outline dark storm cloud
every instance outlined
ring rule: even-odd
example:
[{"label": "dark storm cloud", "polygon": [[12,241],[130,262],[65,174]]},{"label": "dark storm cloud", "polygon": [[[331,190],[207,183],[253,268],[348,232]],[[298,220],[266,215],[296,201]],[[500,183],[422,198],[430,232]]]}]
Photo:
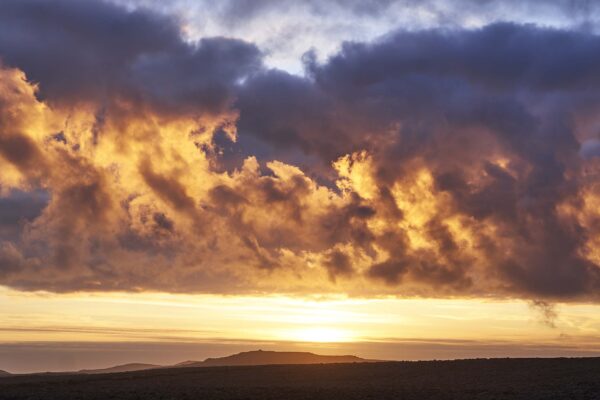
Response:
[{"label": "dark storm cloud", "polygon": [[[390,88],[374,86],[379,82],[395,80],[410,76],[462,78],[469,82],[493,89],[508,90],[516,88],[540,90],[588,88],[599,83],[596,68],[600,62],[598,51],[600,42],[596,36],[584,33],[540,28],[533,26],[502,23],[471,31],[459,30],[435,30],[416,32],[401,32],[392,34],[376,44],[346,43],[339,54],[334,56],[326,65],[316,71],[318,81],[340,91],[354,87],[369,87],[373,90],[386,91]],[[387,92],[394,98],[398,94]]]},{"label": "dark storm cloud", "polygon": [[[579,145],[575,123],[575,115],[600,104],[595,92],[600,84],[600,37],[591,34],[504,23],[473,30],[436,30],[393,33],[374,43],[345,43],[340,52],[323,64],[317,64],[311,56],[306,58],[309,77],[305,79],[270,71],[247,83],[240,97],[240,135],[252,134],[277,146],[296,146],[307,152],[317,152],[327,163],[348,152],[367,149],[373,152],[381,191],[411,173],[410,160],[422,159],[434,175],[437,189],[452,196],[451,208],[477,221],[497,223],[513,248],[511,256],[502,255],[507,250],[482,233],[478,237],[479,245],[510,290],[542,296],[573,297],[596,291],[600,283],[598,266],[580,253],[585,241],[599,232],[586,232],[579,222],[565,223],[557,209],[561,204],[579,198],[581,187],[577,177],[582,166],[582,157],[589,159],[595,156],[594,139]],[[457,245],[447,232],[442,217],[433,216],[430,222],[429,242],[435,243],[442,256],[419,252],[417,257],[403,253],[403,232],[389,233],[374,241],[386,249],[389,235],[395,237],[389,247],[390,259],[373,265],[369,275],[396,285],[406,278],[471,287],[469,272],[474,261],[457,255]],[[503,166],[485,160],[495,153],[511,161]],[[483,180],[473,183],[474,168]]]},{"label": "dark storm cloud", "polygon": [[580,154],[583,158],[588,159],[596,157],[600,157],[600,140],[596,139],[590,139],[582,143],[580,150]]},{"label": "dark storm cloud", "polygon": [[11,226],[20,223],[20,222],[31,221],[39,216],[48,203],[49,199],[48,193],[40,192],[27,193],[29,192],[14,191],[7,196],[0,198],[0,227],[5,226]]},{"label": "dark storm cloud", "polygon": [[269,71],[247,82],[240,95],[239,106],[242,111],[239,127],[277,146],[297,146],[308,152],[314,152],[333,159],[349,151],[377,145],[367,134],[388,128],[390,123],[402,119],[411,124],[410,139],[420,139],[427,135],[427,126],[451,117],[457,125],[462,120],[467,124],[478,122],[509,131],[503,140],[515,142],[520,137],[518,130],[528,130],[535,120],[522,105],[519,93],[525,90],[535,93],[556,90],[589,90],[600,83],[596,70],[600,64],[600,40],[592,35],[509,24],[496,24],[480,30],[434,30],[422,32],[400,32],[389,36],[376,43],[346,43],[340,52],[322,65],[316,64],[311,57],[307,57],[307,68],[315,82],[277,71]]},{"label": "dark storm cloud", "polygon": [[42,97],[59,102],[110,102],[120,95],[131,101],[145,101],[163,111],[221,111],[226,106],[235,82],[260,66],[260,55],[256,47],[238,40],[221,38],[203,39],[193,45],[182,40],[177,20],[142,10],[127,11],[123,8],[103,1],[43,0],[7,0],[0,3],[0,53],[5,63],[22,69],[32,81],[40,83]]}]

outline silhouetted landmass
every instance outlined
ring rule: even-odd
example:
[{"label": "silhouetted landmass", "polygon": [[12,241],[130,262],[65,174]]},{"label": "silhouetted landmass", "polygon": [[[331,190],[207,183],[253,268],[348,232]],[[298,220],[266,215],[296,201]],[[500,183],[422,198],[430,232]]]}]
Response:
[{"label": "silhouetted landmass", "polygon": [[5,376],[10,376],[11,374],[9,372],[2,370],[0,370],[0,377]]},{"label": "silhouetted landmass", "polygon": [[79,373],[88,374],[116,373],[121,372],[128,372],[139,371],[157,368],[162,367],[159,365],[148,364],[138,363],[130,363],[128,364],[120,365],[108,368],[100,369],[86,369],[78,371]]},{"label": "silhouetted landmass", "polygon": [[73,373],[96,374],[104,373],[129,372],[160,368],[187,367],[235,366],[270,365],[295,364],[320,364],[343,363],[368,362],[377,362],[377,360],[368,360],[355,356],[349,355],[335,356],[319,355],[308,352],[283,352],[258,350],[254,351],[243,352],[228,356],[219,358],[209,358],[203,361],[187,361],[172,365],[164,366],[151,364],[137,363],[132,363],[101,369],[86,369],[75,372],[64,372],[68,374]]},{"label": "silhouetted landmass", "polygon": [[203,361],[188,361],[175,365],[179,367],[199,367],[222,366],[239,366],[262,365],[301,364],[320,364],[343,363],[372,362],[376,362],[376,360],[368,360],[352,355],[333,356],[323,355],[319,355],[308,352],[288,352],[266,351],[258,350],[238,353],[230,356],[218,358],[209,358]]},{"label": "silhouetted landmass", "polygon": [[600,398],[600,358],[575,359],[490,359],[447,361],[358,363],[344,364],[283,365],[154,369],[136,372],[87,375],[34,375],[6,377],[0,380],[0,400],[60,400],[73,398],[94,400],[117,399],[180,399],[231,400],[235,399],[294,400],[306,399],[317,400],[401,399],[406,400],[493,399],[497,400],[512,399],[535,400],[548,399],[591,400]]}]

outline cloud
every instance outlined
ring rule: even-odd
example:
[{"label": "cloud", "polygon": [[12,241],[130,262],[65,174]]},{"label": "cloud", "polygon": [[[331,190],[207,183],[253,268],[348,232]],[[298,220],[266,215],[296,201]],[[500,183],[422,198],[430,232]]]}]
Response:
[{"label": "cloud", "polygon": [[[344,187],[373,202],[375,211],[381,208],[379,196],[390,193],[403,218],[380,221],[380,235],[370,230],[377,248],[388,254],[388,259],[373,263],[366,275],[394,286],[421,282],[455,291],[505,291],[527,295],[567,298],[591,291],[598,283],[598,271],[590,238],[597,236],[597,231],[579,217],[572,221],[565,217],[576,202],[595,203],[596,189],[590,178],[583,178],[578,139],[589,134],[583,116],[598,107],[598,98],[591,92],[599,84],[596,76],[598,36],[583,33],[510,24],[497,24],[474,30],[435,30],[393,33],[374,43],[346,43],[340,52],[321,65],[307,57],[308,78],[304,79],[271,72],[271,78],[258,77],[258,84],[245,85],[249,98],[261,98],[262,110],[240,95],[240,135],[251,134],[276,146],[295,146],[320,155],[326,164],[338,160],[338,172],[346,177]],[[483,271],[497,279],[498,287],[480,287]],[[345,158],[347,153],[361,154],[365,148],[372,156]],[[278,91],[263,83],[283,80]],[[266,117],[272,98],[276,117]],[[311,93],[311,101],[293,102],[305,98]],[[589,174],[597,165],[586,165]]]},{"label": "cloud", "polygon": [[83,2],[71,0],[60,0],[49,2],[41,0],[9,1],[0,4],[0,53],[6,65],[20,67],[32,81],[41,83],[39,95],[52,102],[72,103],[77,102],[100,104],[119,101],[132,103],[131,107],[153,107],[155,112],[182,112],[191,110],[218,113],[231,101],[231,91],[236,82],[260,66],[260,53],[256,47],[240,40],[221,38],[202,39],[192,44],[182,40],[178,21],[173,18],[142,10],[127,11],[121,7],[102,1]]},{"label": "cloud", "polygon": [[307,49],[316,48],[321,56],[327,57],[337,52],[341,43],[346,40],[369,41],[400,27],[409,31],[437,28],[476,28],[503,21],[513,21],[520,24],[534,24],[565,29],[580,29],[595,31],[600,13],[600,6],[588,0],[547,0],[543,1],[489,0],[484,1],[470,0],[371,0],[356,1],[352,0],[304,1],[282,0],[225,0],[218,2],[203,0],[174,0],[166,3],[154,0],[113,0],[132,8],[142,6],[151,8],[162,13],[179,15],[185,25],[186,35],[193,38],[209,36],[227,36],[242,37],[255,43],[267,53],[266,64],[298,73],[302,71],[300,57]]},{"label": "cloud", "polygon": [[264,67],[261,51],[255,45],[236,39],[206,38],[194,43],[185,40],[176,19],[149,11],[99,2],[4,1],[0,6],[0,55],[6,64],[0,70],[0,179],[1,208],[12,208],[11,197],[23,198],[22,218],[9,219],[0,230],[0,284],[24,290],[77,291],[156,291],[207,293],[345,293],[353,295],[516,297],[541,301],[596,300],[600,284],[599,161],[581,153],[597,132],[600,39],[592,33],[502,23],[475,29],[439,29],[392,32],[374,42],[346,42],[338,53],[322,63],[309,54],[304,58],[306,77]]},{"label": "cloud", "polygon": [[589,159],[600,156],[600,140],[596,139],[590,139],[583,142],[580,149],[579,154],[585,159]]},{"label": "cloud", "polygon": [[556,320],[558,316],[555,305],[548,303],[544,301],[536,300],[532,300],[530,304],[531,308],[538,312],[541,322],[551,328],[556,328]]},{"label": "cloud", "polygon": [[344,1],[332,0],[326,2],[311,0],[296,2],[292,0],[227,0],[217,3],[202,0],[198,1],[179,0],[168,5],[156,0],[115,0],[115,2],[132,6],[143,6],[166,12],[187,8],[193,10],[195,5],[210,14],[210,19],[216,19],[227,28],[234,24],[251,24],[272,14],[285,17],[291,8],[297,16],[310,15],[317,24],[344,16],[356,19],[371,18],[376,21],[387,23],[385,16],[408,24],[407,28],[439,26],[459,26],[491,23],[497,20],[513,20],[521,22],[539,22],[557,23],[556,19],[557,15],[561,16],[563,24],[576,23],[592,20],[597,17],[599,6],[588,0],[548,0],[542,1],[492,0],[481,1],[473,0],[454,0],[450,1],[436,0],[370,0],[364,1],[348,0]]}]

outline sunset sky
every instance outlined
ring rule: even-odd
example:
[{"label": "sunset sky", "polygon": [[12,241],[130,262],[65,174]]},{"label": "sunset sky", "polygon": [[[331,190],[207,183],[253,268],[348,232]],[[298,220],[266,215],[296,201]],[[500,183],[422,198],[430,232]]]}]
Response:
[{"label": "sunset sky", "polygon": [[590,1],[360,0],[196,0],[0,0],[0,369],[16,372],[72,370],[133,362],[172,363],[254,349],[301,350],[385,359],[429,359],[522,356],[600,356],[600,31],[600,4]]}]

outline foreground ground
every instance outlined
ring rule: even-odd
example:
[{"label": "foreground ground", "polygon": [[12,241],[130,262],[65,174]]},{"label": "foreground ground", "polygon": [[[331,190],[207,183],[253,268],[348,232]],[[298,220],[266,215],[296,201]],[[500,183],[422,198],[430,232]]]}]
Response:
[{"label": "foreground ground", "polygon": [[62,399],[207,399],[276,399],[281,400],[308,399],[312,400],[359,399],[487,399],[600,399],[600,358],[582,359],[509,359],[351,364],[189,368],[154,370],[138,372],[95,375],[35,375],[0,378],[0,399],[42,399],[47,400]]}]

